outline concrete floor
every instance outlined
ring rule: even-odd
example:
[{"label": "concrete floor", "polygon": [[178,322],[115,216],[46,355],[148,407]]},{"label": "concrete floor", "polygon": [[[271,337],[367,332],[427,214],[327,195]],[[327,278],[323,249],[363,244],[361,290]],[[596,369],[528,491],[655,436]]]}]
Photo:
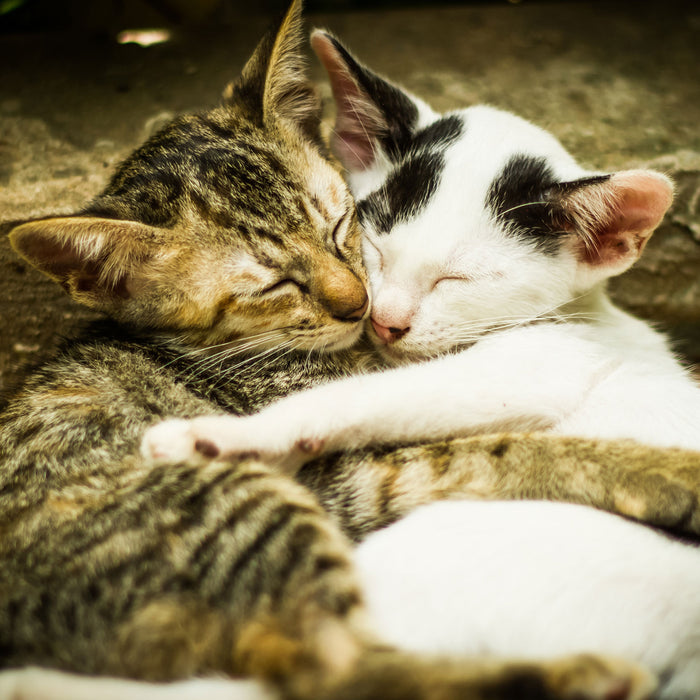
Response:
[{"label": "concrete floor", "polygon": [[[662,229],[654,236],[640,265],[613,286],[619,301],[672,331],[686,357],[700,362],[700,8],[693,1],[677,2],[528,2],[332,14],[310,16],[310,24],[326,26],[339,35],[365,63],[398,81],[442,110],[484,101],[514,111],[553,131],[581,161],[605,171],[649,163],[674,175],[678,184],[678,200]],[[116,162],[165,119],[175,113],[213,105],[222,87],[237,73],[267,25],[267,16],[240,16],[223,30],[196,35],[182,31],[179,40],[146,49],[83,33],[0,36],[0,223],[0,234],[9,229],[8,222],[54,213],[70,213],[99,190]],[[29,268],[11,252],[4,235],[0,235],[0,390],[9,385],[23,363],[35,360],[50,348],[56,333],[66,334],[87,315],[54,284]],[[321,70],[313,63],[313,75],[321,81]]]}]

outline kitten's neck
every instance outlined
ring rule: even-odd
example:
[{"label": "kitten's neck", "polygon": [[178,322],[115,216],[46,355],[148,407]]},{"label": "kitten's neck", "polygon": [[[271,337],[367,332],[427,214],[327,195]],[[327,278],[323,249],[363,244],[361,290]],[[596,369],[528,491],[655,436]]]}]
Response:
[{"label": "kitten's neck", "polygon": [[647,356],[653,359],[657,366],[663,359],[671,356],[669,342],[665,335],[654,328],[651,324],[628,313],[614,304],[608,294],[604,281],[560,308],[562,318],[578,327],[580,334],[623,354],[636,353],[638,357]]},{"label": "kitten's neck", "polygon": [[558,311],[563,319],[573,322],[600,324],[618,323],[622,317],[628,317],[628,315],[616,306],[611,300],[608,294],[605,282],[601,282],[590,289],[575,297],[569,302],[561,306]]}]

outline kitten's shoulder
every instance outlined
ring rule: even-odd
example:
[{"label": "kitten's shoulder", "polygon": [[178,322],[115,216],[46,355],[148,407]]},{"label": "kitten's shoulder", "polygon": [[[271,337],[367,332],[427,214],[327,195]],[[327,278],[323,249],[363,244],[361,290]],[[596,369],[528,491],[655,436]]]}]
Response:
[{"label": "kitten's shoulder", "polygon": [[39,365],[26,370],[24,380],[8,393],[2,417],[2,425],[6,430],[18,422],[25,422],[33,416],[50,428],[62,425],[71,430],[79,423],[96,420],[108,432],[117,424],[127,419],[134,424],[151,422],[161,415],[204,412],[201,401],[176,380],[176,373],[168,369],[165,353],[155,345],[132,337],[117,325],[106,320],[86,325],[75,337],[63,339],[53,356]]}]

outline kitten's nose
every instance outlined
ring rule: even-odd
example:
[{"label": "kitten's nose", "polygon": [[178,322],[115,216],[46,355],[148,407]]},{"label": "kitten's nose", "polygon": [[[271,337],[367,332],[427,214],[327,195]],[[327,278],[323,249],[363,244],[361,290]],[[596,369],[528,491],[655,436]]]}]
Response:
[{"label": "kitten's nose", "polygon": [[366,292],[364,294],[364,298],[361,304],[354,309],[350,308],[346,305],[340,312],[336,310],[335,316],[341,320],[358,320],[362,319],[368,307],[369,302],[369,298]]},{"label": "kitten's nose", "polygon": [[368,308],[369,298],[367,290],[364,284],[355,273],[345,267],[341,263],[320,267],[320,272],[312,282],[314,291],[321,302],[334,318],[341,321],[357,321],[363,318]]},{"label": "kitten's nose", "polygon": [[379,323],[372,317],[370,319],[375,332],[382,341],[386,344],[390,344],[405,336],[411,327],[401,328],[390,327],[384,326]]}]

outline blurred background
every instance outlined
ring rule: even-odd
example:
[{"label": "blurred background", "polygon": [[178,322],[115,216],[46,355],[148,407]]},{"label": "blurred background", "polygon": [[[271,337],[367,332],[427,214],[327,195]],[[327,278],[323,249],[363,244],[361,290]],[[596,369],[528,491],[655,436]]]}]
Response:
[{"label": "blurred background", "polygon": [[[579,160],[589,167],[607,171],[648,164],[672,175],[677,183],[677,201],[661,229],[654,235],[639,265],[613,283],[613,295],[622,304],[672,333],[678,351],[692,362],[700,362],[700,4],[697,0],[523,1],[440,2],[385,0],[306,0],[309,25],[331,28],[366,64],[409,88],[441,111],[483,101],[513,111],[552,131]],[[159,126],[178,113],[214,106],[224,85],[236,76],[272,19],[287,7],[284,0],[0,0],[0,392],[11,383],[24,363],[35,361],[51,348],[57,333],[66,334],[89,315],[70,301],[56,285],[25,265],[10,249],[4,234],[14,221],[76,210],[104,185],[115,164]],[[310,56],[310,70],[330,108],[329,93],[318,65]]]},{"label": "blurred background", "polygon": [[[96,30],[113,29],[123,24],[165,23],[183,26],[220,26],[234,20],[244,13],[266,14],[283,12],[287,5],[286,0],[258,0],[254,2],[247,0],[109,0],[98,2],[87,0],[0,0],[0,12],[4,17],[6,31],[31,31],[79,26]],[[420,7],[434,7],[440,5],[488,4],[488,0],[443,0],[437,3],[424,0],[308,0],[305,4],[306,12],[341,12],[357,10],[379,10],[391,8]],[[506,0],[490,0],[502,3]],[[516,3],[524,0],[511,0]]]}]

